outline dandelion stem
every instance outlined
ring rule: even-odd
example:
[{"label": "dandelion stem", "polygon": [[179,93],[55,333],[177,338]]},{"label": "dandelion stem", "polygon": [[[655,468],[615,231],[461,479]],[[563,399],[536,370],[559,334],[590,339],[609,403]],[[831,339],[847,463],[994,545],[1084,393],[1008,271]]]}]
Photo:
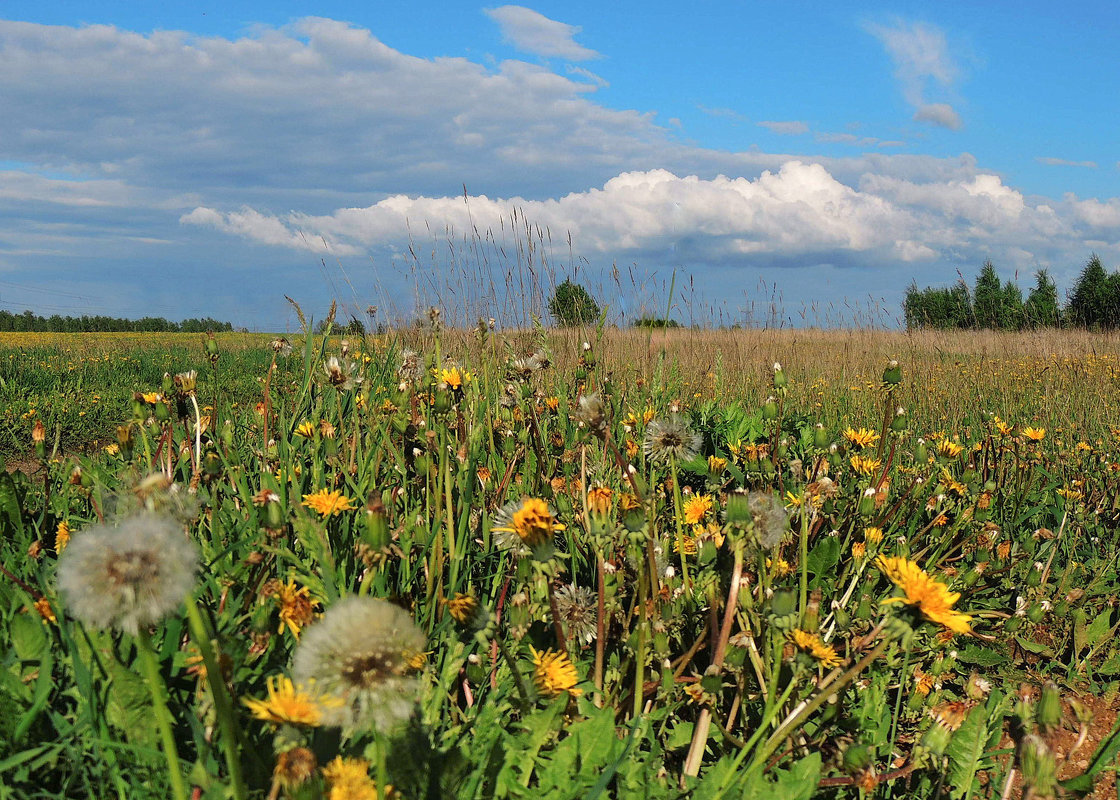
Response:
[{"label": "dandelion stem", "polygon": [[900,675],[898,690],[893,714],[887,754],[888,758],[891,760],[897,737],[902,698],[903,694],[908,682],[907,674],[911,657],[912,648],[909,641],[906,641],[903,663]]},{"label": "dandelion stem", "polygon": [[221,667],[212,647],[210,634],[195,601],[190,598],[186,604],[188,621],[192,637],[198,647],[206,669],[207,681],[210,686],[221,731],[223,748],[235,800],[243,800],[247,797],[239,755],[240,732],[234,717],[231,699],[228,693],[221,671]]},{"label": "dandelion stem", "polygon": [[529,692],[523,676],[518,668],[516,663],[504,642],[499,635],[493,639],[506,662],[514,678],[517,689],[521,700],[522,712],[527,715],[531,709],[531,702]]},{"label": "dandelion stem", "polygon": [[194,471],[197,475],[200,465],[201,435],[201,414],[194,392],[189,395],[195,414],[195,443],[193,457],[194,455]]},{"label": "dandelion stem", "polygon": [[687,588],[691,586],[687,564],[687,557],[684,545],[684,537],[682,523],[682,498],[680,488],[677,461],[675,456],[671,456],[670,461],[673,484],[674,506],[674,517],[676,529],[676,542],[679,554],[682,573],[683,586]]},{"label": "dandelion stem", "polygon": [[172,727],[173,722],[168,706],[167,690],[148,632],[142,628],[137,632],[136,641],[141,667],[152,697],[155,721],[161,740],[162,747],[167,761],[173,800],[187,800],[188,795],[182,772],[179,756]]}]

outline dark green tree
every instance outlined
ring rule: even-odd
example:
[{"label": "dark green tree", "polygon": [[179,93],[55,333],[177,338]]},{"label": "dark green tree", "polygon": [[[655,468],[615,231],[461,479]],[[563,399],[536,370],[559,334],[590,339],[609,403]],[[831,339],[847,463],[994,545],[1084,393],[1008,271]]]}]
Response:
[{"label": "dark green tree", "polygon": [[1024,326],[1024,303],[1021,289],[1016,283],[1009,279],[1004,283],[1001,295],[999,325],[1001,329],[1010,331],[1019,330]]},{"label": "dark green tree", "polygon": [[1046,269],[1040,269],[1035,273],[1036,282],[1024,305],[1024,324],[1028,327],[1057,327],[1060,320],[1060,314],[1056,284],[1050,277]]},{"label": "dark green tree", "polygon": [[1107,319],[1111,316],[1108,312],[1110,288],[1108,275],[1098,256],[1094,252],[1079,276],[1069,296],[1067,311],[1069,321],[1074,325],[1090,328],[1099,328],[1107,325]]},{"label": "dark green tree", "polygon": [[564,282],[558,285],[549,303],[549,310],[554,319],[559,325],[567,327],[590,324],[596,321],[600,314],[600,308],[585,287],[566,279]]},{"label": "dark green tree", "polygon": [[993,329],[1002,327],[1001,322],[1003,299],[1003,295],[1001,283],[991,261],[985,262],[976,280],[973,302],[976,327]]}]

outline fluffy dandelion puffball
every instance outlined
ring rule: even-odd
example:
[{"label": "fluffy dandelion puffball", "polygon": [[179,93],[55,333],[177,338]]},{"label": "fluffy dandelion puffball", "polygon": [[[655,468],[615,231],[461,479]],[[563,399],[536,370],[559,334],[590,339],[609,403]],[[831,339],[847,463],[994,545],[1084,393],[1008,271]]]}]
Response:
[{"label": "fluffy dandelion puffball", "polygon": [[589,644],[597,635],[597,613],[596,596],[588,587],[576,587],[568,583],[556,590],[555,597],[557,614],[569,637]]},{"label": "fluffy dandelion puffball", "polygon": [[701,436],[690,428],[687,422],[677,414],[673,414],[667,419],[654,420],[647,428],[643,445],[647,457],[654,462],[666,462],[673,458],[678,462],[689,461],[697,455],[702,443]]},{"label": "fluffy dandelion puffball", "polygon": [[384,600],[368,597],[349,596],[330,606],[319,621],[305,629],[293,659],[292,674],[297,683],[315,686],[319,693],[342,700],[337,707],[324,707],[322,724],[352,730],[375,728],[381,732],[389,732],[411,716],[420,688],[419,680],[411,674],[410,661],[425,648],[426,638],[406,611]]},{"label": "fluffy dandelion puffball", "polygon": [[186,537],[181,527],[167,518],[146,514],[128,518],[115,526],[97,525],[74,535],[59,561],[58,586],[70,614],[90,626],[101,629],[113,627],[136,636],[140,628],[152,625],[179,607],[193,588],[198,564],[197,548]]}]

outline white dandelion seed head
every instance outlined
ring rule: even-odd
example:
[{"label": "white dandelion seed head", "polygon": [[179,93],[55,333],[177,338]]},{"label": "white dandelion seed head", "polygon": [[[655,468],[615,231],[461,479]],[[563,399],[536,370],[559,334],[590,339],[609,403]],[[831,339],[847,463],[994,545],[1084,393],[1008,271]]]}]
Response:
[{"label": "white dandelion seed head", "polygon": [[350,731],[373,729],[387,734],[411,716],[420,690],[420,680],[411,674],[410,660],[424,652],[426,638],[407,611],[384,600],[369,597],[349,596],[338,601],[328,608],[321,619],[304,630],[293,659],[292,675],[295,682],[315,686],[323,695],[336,697],[342,701],[337,708],[324,709],[324,724]]},{"label": "white dandelion seed head", "polygon": [[69,613],[84,623],[99,629],[116,628],[136,636],[140,629],[154,624],[178,608],[193,589],[198,562],[197,548],[185,535],[181,527],[168,518],[151,514],[141,514],[124,519],[115,525],[96,525],[75,534],[59,560],[57,583]]},{"label": "white dandelion seed head", "polygon": [[656,462],[667,462],[673,457],[679,462],[692,460],[698,453],[702,443],[702,436],[691,429],[687,422],[674,412],[668,419],[657,419],[652,421],[647,428],[643,444],[643,449],[650,460]]},{"label": "white dandelion seed head", "polygon": [[597,636],[597,613],[596,596],[588,587],[576,587],[566,583],[555,592],[555,600],[558,617],[562,622],[569,637],[590,644]]}]

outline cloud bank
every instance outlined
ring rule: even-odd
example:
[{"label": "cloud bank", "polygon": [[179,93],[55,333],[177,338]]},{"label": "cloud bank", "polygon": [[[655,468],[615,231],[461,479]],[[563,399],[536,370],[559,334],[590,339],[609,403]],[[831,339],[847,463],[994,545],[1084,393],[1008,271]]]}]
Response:
[{"label": "cloud bank", "polygon": [[[752,284],[760,270],[831,265],[845,269],[845,290],[858,294],[919,279],[938,283],[991,257],[1002,269],[1077,268],[1091,249],[1114,261],[1120,259],[1120,198],[1029,197],[966,153],[955,157],[869,152],[841,159],[807,153],[716,150],[686,142],[651,112],[607,107],[595,100],[600,83],[580,67],[558,70],[513,59],[485,65],[462,58],[420,58],[399,52],[363,28],[312,17],[231,39],[165,31],[144,35],[109,26],[55,27],[0,20],[0,226],[0,273],[27,269],[60,286],[121,272],[121,285],[138,295],[154,273],[165,274],[169,303],[178,299],[177,279],[188,268],[206,285],[226,285],[243,273],[262,285],[284,287],[303,278],[323,255],[375,261],[408,247],[410,232],[497,230],[514,212],[560,241],[570,234],[573,252],[603,265],[629,260],[652,268],[683,266],[701,278],[711,265],[713,288],[725,296],[737,282]],[[938,115],[951,128],[954,112],[933,89],[950,89],[958,74],[936,29],[901,25],[877,33],[895,60],[898,79],[917,114]],[[512,39],[537,26],[543,33],[524,48],[570,61],[590,57],[573,39],[576,29],[506,6],[489,12]],[[807,147],[819,140],[877,149],[899,144],[874,137],[814,132],[807,123],[794,120],[757,123]]]}]

